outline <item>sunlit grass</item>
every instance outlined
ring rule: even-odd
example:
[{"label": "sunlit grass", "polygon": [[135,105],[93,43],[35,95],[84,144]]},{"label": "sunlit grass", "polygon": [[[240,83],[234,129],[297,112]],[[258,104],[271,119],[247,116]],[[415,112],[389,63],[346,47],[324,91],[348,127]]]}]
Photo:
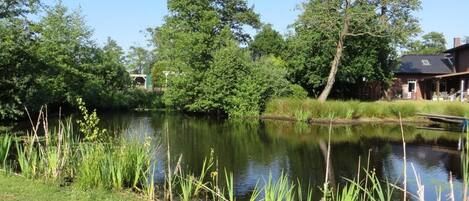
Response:
[{"label": "sunlit grass", "polygon": [[415,117],[416,113],[425,113],[462,116],[469,114],[469,105],[459,102],[447,102],[425,101],[384,101],[370,102],[348,101],[329,101],[322,103],[313,99],[296,99],[283,98],[279,99],[275,99],[267,103],[264,115],[277,116],[292,117],[300,121],[303,121],[310,118],[319,119],[328,119],[332,114],[337,119],[359,119],[370,118],[393,119],[397,119],[400,113],[402,117],[406,119]]}]

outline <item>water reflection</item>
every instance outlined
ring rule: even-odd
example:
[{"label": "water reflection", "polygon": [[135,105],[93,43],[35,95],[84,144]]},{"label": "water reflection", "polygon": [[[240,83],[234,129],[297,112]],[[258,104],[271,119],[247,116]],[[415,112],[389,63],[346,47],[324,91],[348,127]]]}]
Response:
[{"label": "water reflection", "polygon": [[[249,195],[258,182],[262,183],[270,174],[275,178],[284,173],[294,181],[299,178],[305,190],[308,185],[315,187],[314,195],[321,195],[319,188],[323,184],[325,177],[325,159],[327,150],[328,126],[310,126],[288,122],[251,120],[237,121],[224,120],[211,117],[195,117],[182,114],[158,112],[159,113],[138,113],[105,115],[103,122],[108,129],[122,133],[126,136],[137,136],[142,139],[150,135],[156,144],[164,144],[156,155],[159,165],[158,178],[163,179],[163,169],[166,165],[165,155],[167,142],[169,141],[171,155],[176,156],[183,155],[183,170],[196,173],[200,172],[204,159],[210,155],[212,149],[215,153],[220,170],[225,169],[234,173],[235,179],[235,188],[237,195],[241,198]],[[387,178],[391,181],[397,181],[402,178],[403,162],[403,155],[400,128],[396,126],[383,126],[361,125],[363,126],[333,127],[331,135],[331,176],[336,185],[345,183],[344,178],[352,179],[357,175],[359,159],[364,168],[370,153],[370,164],[381,178]],[[429,200],[436,200],[435,187],[441,185],[444,197],[448,191],[448,183],[451,171],[454,176],[454,185],[457,191],[456,196],[461,196],[461,174],[460,156],[457,149],[459,134],[420,130],[408,125],[404,129],[407,145],[409,188],[414,194],[417,189],[414,175],[410,163],[413,165],[425,184],[425,197]],[[177,157],[173,157],[172,163],[176,163]]]}]

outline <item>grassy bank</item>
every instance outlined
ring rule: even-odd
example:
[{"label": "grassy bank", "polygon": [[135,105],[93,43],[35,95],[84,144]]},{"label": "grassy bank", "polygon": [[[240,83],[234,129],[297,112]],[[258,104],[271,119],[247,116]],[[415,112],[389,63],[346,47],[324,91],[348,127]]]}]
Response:
[{"label": "grassy bank", "polygon": [[427,113],[447,115],[462,116],[469,114],[469,104],[457,102],[445,102],[423,101],[383,101],[371,102],[349,101],[328,101],[324,103],[311,99],[294,99],[284,98],[273,100],[267,103],[266,109],[263,115],[274,117],[284,117],[294,119],[301,121],[305,121],[309,119],[328,119],[332,118],[340,120],[389,119],[398,119],[400,113],[403,119],[411,120],[416,118],[416,113]]},{"label": "grassy bank", "polygon": [[22,200],[39,201],[62,201],[75,200],[79,201],[96,200],[102,201],[107,200],[111,201],[116,200],[127,201],[140,200],[142,199],[131,193],[118,193],[106,191],[92,190],[83,191],[72,186],[66,187],[60,187],[55,184],[36,181],[2,172],[0,174],[0,200],[5,201],[18,201]]}]

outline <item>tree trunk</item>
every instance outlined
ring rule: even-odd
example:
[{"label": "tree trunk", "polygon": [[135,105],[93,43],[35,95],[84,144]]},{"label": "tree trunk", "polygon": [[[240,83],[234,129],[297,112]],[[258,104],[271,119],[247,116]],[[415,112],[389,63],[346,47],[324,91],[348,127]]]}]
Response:
[{"label": "tree trunk", "polygon": [[332,89],[335,82],[335,78],[338,71],[338,67],[339,67],[343,52],[345,39],[348,33],[349,29],[349,17],[347,12],[348,6],[348,1],[346,1],[344,16],[344,20],[342,29],[339,35],[338,43],[336,49],[336,53],[334,57],[334,59],[331,64],[331,68],[327,82],[326,86],[325,87],[320,95],[318,99],[321,102],[325,102],[327,99]]}]

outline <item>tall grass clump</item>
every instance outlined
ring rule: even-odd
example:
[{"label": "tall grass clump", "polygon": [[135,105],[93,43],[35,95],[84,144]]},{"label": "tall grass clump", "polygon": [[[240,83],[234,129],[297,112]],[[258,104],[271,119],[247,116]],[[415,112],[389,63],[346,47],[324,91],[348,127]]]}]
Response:
[{"label": "tall grass clump", "polygon": [[151,163],[149,142],[143,145],[135,140],[122,140],[116,143],[107,143],[85,144],[80,145],[80,149],[82,160],[78,168],[77,185],[84,189],[96,188],[97,187],[112,190],[120,190],[127,188],[141,192],[147,183],[147,178],[151,176],[152,171],[151,170],[152,165]]},{"label": "tall grass clump", "polygon": [[4,136],[0,137],[0,162],[1,160],[0,168],[5,168],[6,166],[6,162],[9,154],[11,143],[12,145],[12,136],[8,135],[10,134],[5,134]]},{"label": "tall grass clump", "polygon": [[266,109],[263,115],[270,116],[274,116],[289,117],[297,119],[299,121],[303,121],[310,118],[328,120],[331,114],[338,119],[394,119],[398,119],[400,114],[402,118],[407,119],[415,117],[417,113],[426,113],[446,115],[463,116],[469,114],[469,105],[459,102],[447,102],[425,101],[381,101],[371,102],[349,101],[337,101],[333,100],[322,103],[313,99],[300,99],[280,98],[269,101],[266,105]]},{"label": "tall grass clump", "polygon": [[[29,178],[37,178],[41,177],[58,181],[67,178],[73,178],[75,170],[73,159],[75,161],[74,142],[73,131],[71,119],[65,122],[59,121],[58,129],[51,132],[48,128],[47,111],[47,107],[41,107],[38,117],[36,122],[33,122],[28,110],[27,113],[32,127],[32,131],[27,133],[27,135],[16,139],[16,158],[21,174]],[[39,137],[39,128],[43,129],[44,136]]]},{"label": "tall grass clump", "polygon": [[[82,135],[75,135],[71,118],[63,122],[59,112],[59,125],[57,129],[49,132],[46,106],[41,108],[36,123],[26,111],[31,123],[32,130],[22,137],[15,140],[16,152],[15,158],[19,173],[28,178],[52,180],[62,184],[72,182],[85,189],[103,188],[109,190],[117,190],[128,189],[144,194],[151,198],[155,198],[154,165],[151,156],[151,142],[148,138],[142,143],[135,139],[130,140],[121,138],[115,139],[105,136],[107,132],[103,129],[97,128],[99,120],[95,112],[89,113],[82,102],[80,107],[81,113],[87,113],[78,123]],[[1,145],[0,156],[4,156],[4,147],[10,146],[6,143]],[[39,132],[40,128],[44,130]]]},{"label": "tall grass clump", "polygon": [[265,185],[264,190],[264,200],[267,201],[291,201],[295,200],[294,185],[293,183],[289,181],[288,177],[282,173],[278,179],[276,180],[278,181],[273,181],[272,176],[273,175],[269,175],[269,178]]}]

